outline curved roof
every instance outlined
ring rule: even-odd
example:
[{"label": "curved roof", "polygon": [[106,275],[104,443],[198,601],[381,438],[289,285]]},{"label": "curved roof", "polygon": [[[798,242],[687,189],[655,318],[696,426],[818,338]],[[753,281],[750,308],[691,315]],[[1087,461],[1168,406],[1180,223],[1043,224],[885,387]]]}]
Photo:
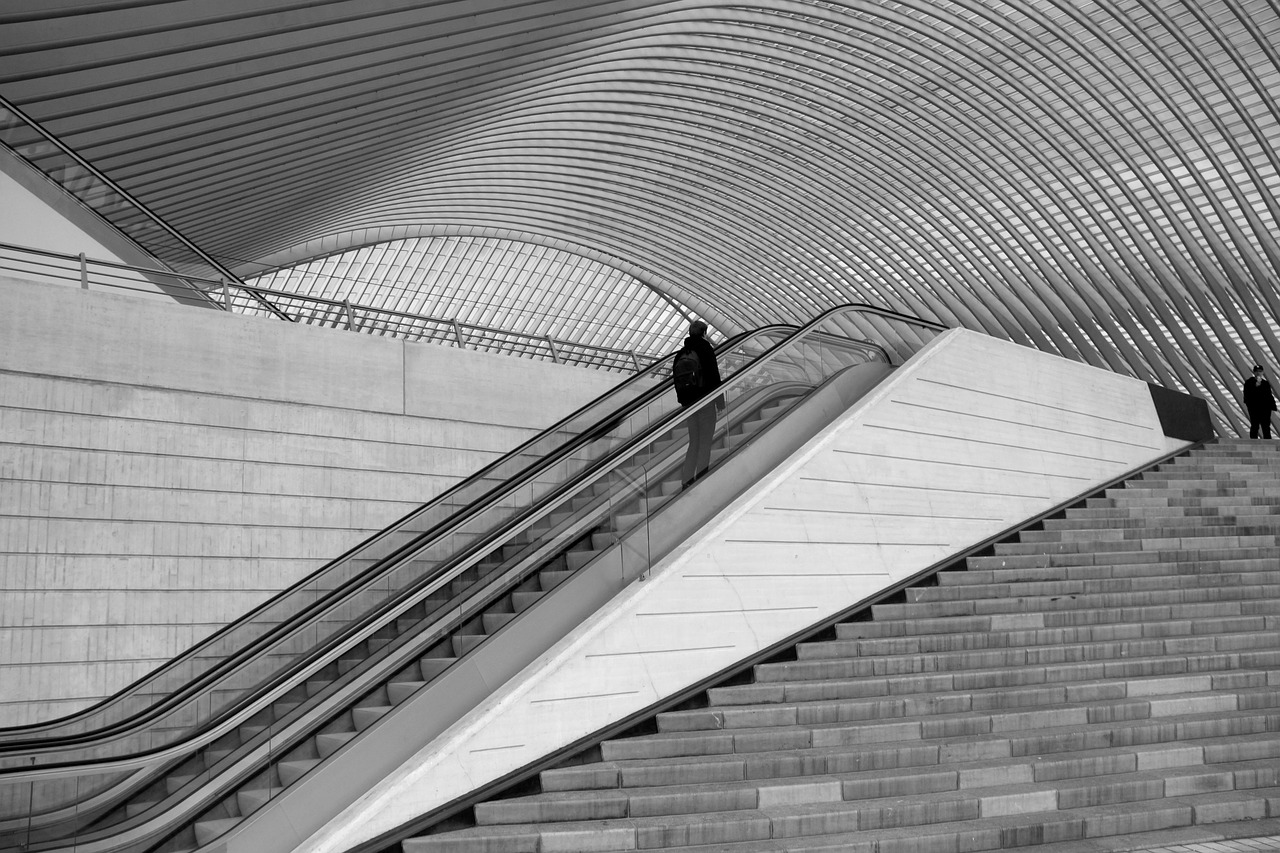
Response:
[{"label": "curved roof", "polygon": [[1268,0],[777,0],[729,3],[646,0],[329,0],[9,0],[0,11],[0,93],[225,265],[244,276],[283,259],[299,261],[370,242],[380,233],[492,233],[588,252],[729,331],[780,320],[801,320],[842,301],[869,302],[1014,340],[1167,385],[1198,390],[1238,426],[1238,383],[1254,361],[1274,364],[1280,349],[1276,189],[1280,188],[1280,16]]}]

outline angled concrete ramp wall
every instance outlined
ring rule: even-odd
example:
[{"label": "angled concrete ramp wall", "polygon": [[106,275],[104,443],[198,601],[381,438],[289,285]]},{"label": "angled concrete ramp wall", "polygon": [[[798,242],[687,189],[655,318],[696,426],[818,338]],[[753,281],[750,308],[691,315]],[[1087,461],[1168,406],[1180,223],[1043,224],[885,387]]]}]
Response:
[{"label": "angled concrete ramp wall", "polygon": [[605,608],[302,846],[302,851],[339,853],[644,708],[1055,504],[1188,444],[1167,435],[1147,384],[964,330],[941,336],[720,515],[656,569],[649,580],[632,584]]}]

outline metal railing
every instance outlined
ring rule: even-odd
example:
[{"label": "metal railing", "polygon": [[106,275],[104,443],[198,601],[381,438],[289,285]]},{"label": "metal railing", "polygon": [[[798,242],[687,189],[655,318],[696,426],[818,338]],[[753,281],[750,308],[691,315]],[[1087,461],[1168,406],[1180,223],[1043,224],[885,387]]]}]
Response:
[{"label": "metal railing", "polygon": [[620,372],[638,372],[658,360],[659,356],[423,315],[359,304],[354,302],[253,286],[236,281],[204,278],[169,271],[89,258],[83,253],[75,255],[0,243],[0,275],[84,288],[105,288],[248,315],[272,317],[292,322],[391,337],[412,342],[434,343],[477,351],[508,354],[563,364],[585,366]]}]

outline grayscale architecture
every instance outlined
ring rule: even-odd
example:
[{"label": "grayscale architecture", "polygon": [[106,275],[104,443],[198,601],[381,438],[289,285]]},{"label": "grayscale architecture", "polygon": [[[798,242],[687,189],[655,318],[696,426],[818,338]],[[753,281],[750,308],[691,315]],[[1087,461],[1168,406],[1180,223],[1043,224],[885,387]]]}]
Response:
[{"label": "grayscale architecture", "polygon": [[[591,307],[575,321],[627,347],[637,332],[670,332],[670,318],[623,328],[613,318],[668,301],[728,332],[779,320],[799,321],[840,302],[869,302],[974,329],[1208,397],[1223,429],[1239,430],[1238,384],[1255,362],[1273,363],[1280,349],[1276,188],[1280,187],[1278,9],[1264,0],[889,0],[717,3],[638,0],[260,2],[235,4],[85,2],[70,8],[23,0],[0,10],[0,95],[241,278],[397,239],[450,236],[498,238],[563,250],[626,274],[609,279],[566,280],[562,306]],[[651,290],[660,300],[620,298],[637,287]]]}]

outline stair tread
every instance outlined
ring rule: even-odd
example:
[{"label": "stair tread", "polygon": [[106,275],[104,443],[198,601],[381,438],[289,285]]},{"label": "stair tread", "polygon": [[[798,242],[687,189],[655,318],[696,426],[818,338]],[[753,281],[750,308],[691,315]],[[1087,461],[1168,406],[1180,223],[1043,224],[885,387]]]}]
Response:
[{"label": "stair tread", "polygon": [[[675,784],[572,791],[556,791],[484,804],[483,825],[502,825],[491,820],[502,817],[501,812],[528,813],[540,806],[568,806],[597,799],[613,802],[646,803],[648,809],[664,807],[655,800],[673,797],[667,808],[688,808],[683,798],[738,792],[768,791],[767,796],[804,793],[802,789],[813,789],[813,795],[831,797],[835,786],[860,780],[868,782],[868,795],[859,796],[859,786],[843,791],[842,799],[830,800],[852,807],[870,809],[901,807],[904,795],[916,803],[1000,797],[1050,791],[1076,793],[1093,786],[1112,788],[1157,780],[1184,782],[1202,777],[1230,775],[1242,771],[1264,771],[1263,778],[1273,782],[1280,773],[1272,756],[1246,761],[1188,765],[1158,769],[1121,771],[1087,778],[1075,777],[1040,780],[1032,778],[1037,761],[1011,765],[1025,771],[1025,779],[1012,774],[1001,784],[980,784],[990,777],[980,771],[1010,766],[1008,762],[945,763],[932,766],[910,768],[913,776],[927,775],[948,787],[931,790],[906,790],[883,792],[874,790],[877,785],[904,774],[833,773],[700,784],[695,786]],[[1274,788],[1274,784],[1255,787],[1224,789],[1238,791]],[[640,816],[634,807],[622,816]],[[644,816],[660,816],[655,811]]]},{"label": "stair tread", "polygon": [[[779,726],[748,726],[731,730],[661,731],[630,739],[606,741],[601,745],[606,754],[639,747],[672,745],[711,740],[715,745],[715,750],[692,753],[698,756],[721,754],[757,756],[765,752],[821,750],[827,747],[845,745],[838,736],[848,733],[869,736],[857,743],[882,745],[892,743],[942,745],[958,743],[968,745],[1003,742],[1034,737],[1049,741],[1065,736],[1069,740],[1099,731],[1114,733],[1119,731],[1163,728],[1175,722],[1184,728],[1194,724],[1217,725],[1266,723],[1280,718],[1273,706],[1254,710],[1219,711],[1094,722],[1065,720],[1058,725],[1044,725],[1029,729],[1015,729],[930,735],[923,732],[918,718],[894,718],[886,720],[852,720],[790,726],[790,738],[771,738],[779,731]],[[929,721],[935,723],[938,731],[945,731],[945,725],[990,715],[958,713],[932,716]],[[1019,709],[1024,712],[1050,716],[1062,708]],[[753,736],[761,746],[777,744],[775,749],[750,749]],[[606,760],[624,760],[625,754],[606,755]],[[811,734],[822,734],[819,744],[814,745]]]},{"label": "stair tread", "polygon": [[[1107,829],[1133,823],[1117,818],[1116,810],[1111,804],[964,819],[911,823],[898,820],[887,826],[848,826],[841,829],[812,818],[825,814],[856,813],[853,803],[836,803],[652,817],[631,817],[600,821],[554,822],[529,826],[487,826],[461,830],[445,835],[414,839],[404,842],[405,853],[430,850],[463,849],[444,846],[449,842],[478,845],[483,839],[531,837],[544,839],[596,830],[618,836],[666,827],[678,836],[685,829],[695,842],[707,836],[708,827],[719,824],[742,840],[720,847],[713,844],[643,844],[637,846],[705,853],[719,849],[727,851],[760,850],[795,850],[792,839],[800,841],[855,837],[859,846],[848,849],[874,850],[860,845],[910,834],[918,849],[930,849],[925,838],[956,833],[975,840],[983,832],[1005,833],[1018,826],[1035,827],[1051,822],[1057,825],[1064,838],[1083,839],[1123,834]],[[1163,821],[1167,825],[1195,825],[1195,797],[1177,797],[1125,803],[1131,816],[1151,812],[1182,812],[1186,817]],[[1236,799],[1262,799],[1280,793],[1280,789],[1229,792]],[[743,841],[776,845],[782,840],[785,846],[745,847]],[[906,815],[913,811],[903,802],[898,814]],[[804,832],[807,827],[837,830],[826,832]],[[788,815],[800,819],[780,823]],[[596,847],[601,850],[634,848]],[[750,838],[753,829],[762,837]],[[972,846],[964,849],[984,849]]]}]

